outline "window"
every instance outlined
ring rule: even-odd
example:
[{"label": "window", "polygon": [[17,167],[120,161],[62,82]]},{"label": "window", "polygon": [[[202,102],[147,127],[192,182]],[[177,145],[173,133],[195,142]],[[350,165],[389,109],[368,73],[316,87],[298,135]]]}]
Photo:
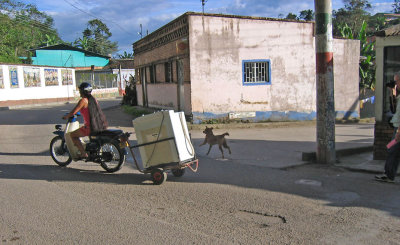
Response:
[{"label": "window", "polygon": [[270,60],[243,60],[242,65],[243,63],[243,85],[247,86],[248,85],[267,85],[271,84],[270,75]]},{"label": "window", "polygon": [[171,83],[172,81],[172,62],[166,62],[165,65],[165,82],[167,83]]},{"label": "window", "polygon": [[150,83],[156,83],[155,68],[155,67],[156,66],[153,65],[149,66],[150,79]]}]

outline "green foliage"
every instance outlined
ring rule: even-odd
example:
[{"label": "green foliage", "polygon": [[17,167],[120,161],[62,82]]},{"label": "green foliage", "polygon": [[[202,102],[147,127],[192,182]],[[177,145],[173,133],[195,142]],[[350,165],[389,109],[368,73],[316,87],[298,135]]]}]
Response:
[{"label": "green foliage", "polygon": [[400,14],[400,0],[394,0],[394,3],[392,4],[393,10],[393,12],[398,14],[399,12]]},{"label": "green foliage", "polygon": [[388,27],[392,23],[387,22],[385,17],[384,14],[380,13],[381,14],[375,14],[374,16],[370,16],[367,23],[368,24],[367,31],[367,36],[373,36],[378,31]]},{"label": "green foliage", "polygon": [[[360,84],[360,88],[375,88],[375,42],[369,42],[367,36],[367,23],[364,21],[362,24],[361,29],[359,30],[357,39],[361,40],[360,41],[360,54],[362,58],[360,63],[359,70]],[[346,23],[340,30],[343,37],[350,39],[354,39],[352,30]]]},{"label": "green foliage", "polygon": [[74,41],[73,46],[78,47],[84,50],[89,50],[89,39],[86,37],[82,37],[84,38],[79,38]]},{"label": "green foliage", "polygon": [[112,34],[106,24],[104,24],[100,19],[94,19],[89,21],[86,29],[82,33],[82,38],[75,39],[74,45],[83,49],[100,54],[106,56],[115,52],[118,50],[118,46],[117,42],[112,42],[108,39],[112,36]]},{"label": "green foliage", "polygon": [[121,54],[117,54],[117,57],[121,59],[132,59],[134,58],[134,54],[132,53],[127,53],[125,50],[124,52],[121,56]]},{"label": "green foliage", "polygon": [[363,58],[360,63],[359,74],[360,72],[360,88],[375,88],[375,42],[369,42],[366,35],[367,23],[364,21],[362,27],[359,33],[358,39],[360,40],[360,54]]},{"label": "green foliage", "polygon": [[285,18],[285,19],[289,19],[296,20],[297,19],[297,15],[292,13],[289,13]]},{"label": "green foliage", "polygon": [[337,36],[341,35],[340,30],[346,23],[350,27],[354,36],[358,36],[358,31],[361,30],[363,22],[369,19],[370,15],[367,10],[371,9],[371,5],[368,0],[343,0],[344,4],[345,4],[344,8],[340,8],[339,10],[333,10],[333,36]]},{"label": "green foliage", "polygon": [[32,57],[29,50],[31,49],[47,45],[51,45],[61,41],[56,31],[53,27],[53,19],[49,16],[37,10],[36,6],[12,0],[0,0],[0,36],[2,37],[0,40],[0,62],[18,63],[22,63],[22,61],[19,57]]},{"label": "green foliage", "polygon": [[339,25],[339,28],[341,36],[349,39],[354,39],[353,32],[351,28],[346,24],[348,23],[344,23],[344,25]]},{"label": "green foliage", "polygon": [[310,9],[306,10],[302,10],[300,13],[299,18],[301,20],[311,21],[314,20],[315,16],[314,11]]},{"label": "green foliage", "polygon": [[154,112],[149,109],[142,109],[135,107],[127,105],[123,105],[122,108],[124,112],[133,116],[134,118],[153,113]]},{"label": "green foliage", "polygon": [[293,13],[289,13],[285,18],[285,19],[300,20],[310,21],[314,20],[315,15],[313,10],[309,9],[308,10],[304,10],[300,11],[300,12],[299,16]]}]

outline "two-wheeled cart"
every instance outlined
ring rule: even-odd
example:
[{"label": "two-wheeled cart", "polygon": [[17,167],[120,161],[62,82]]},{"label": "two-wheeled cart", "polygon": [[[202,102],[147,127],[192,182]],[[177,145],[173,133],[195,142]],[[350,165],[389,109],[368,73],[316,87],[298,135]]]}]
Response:
[{"label": "two-wheeled cart", "polygon": [[[150,173],[153,183],[158,185],[165,182],[167,177],[167,171],[171,171],[174,176],[179,177],[184,175],[186,167],[196,173],[198,168],[198,163],[193,146],[190,139],[185,118],[183,112],[175,112],[170,110],[168,111],[162,111],[136,118],[133,122],[138,144],[132,145],[127,141],[128,147],[132,155],[135,164],[138,170],[143,173]],[[133,150],[134,148],[138,148],[140,153],[143,168],[141,168]]]},{"label": "two-wheeled cart", "polygon": [[186,167],[187,168],[194,172],[197,172],[198,166],[198,159],[194,158],[187,161],[179,162],[173,162],[163,163],[145,168],[141,168],[135,155],[132,149],[147,146],[170,140],[172,141],[176,138],[171,137],[168,138],[142,144],[132,145],[128,142],[128,147],[133,158],[137,170],[145,174],[151,173],[151,179],[155,185],[159,185],[165,182],[167,178],[167,172],[169,171],[176,177],[180,177],[184,175]]}]

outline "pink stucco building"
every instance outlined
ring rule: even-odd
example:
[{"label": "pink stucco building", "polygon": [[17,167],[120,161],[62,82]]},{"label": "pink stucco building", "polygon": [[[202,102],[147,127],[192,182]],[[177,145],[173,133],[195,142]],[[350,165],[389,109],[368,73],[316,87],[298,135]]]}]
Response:
[{"label": "pink stucco building", "polygon": [[[188,12],[174,20],[133,44],[139,105],[164,109],[182,110],[197,123],[211,119],[240,118],[251,121],[313,120],[316,116],[316,82],[314,22],[213,14],[205,14]],[[334,39],[334,50],[335,106],[338,118],[349,117],[359,117],[359,79],[358,75],[359,59],[359,40]]]}]

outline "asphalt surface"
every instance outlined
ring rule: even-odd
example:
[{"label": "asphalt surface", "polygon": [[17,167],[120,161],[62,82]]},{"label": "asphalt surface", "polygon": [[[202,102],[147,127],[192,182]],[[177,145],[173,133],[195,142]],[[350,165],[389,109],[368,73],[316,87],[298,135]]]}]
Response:
[{"label": "asphalt surface", "polygon": [[[239,128],[214,128],[215,134],[221,134],[228,131],[227,142],[233,154],[226,153],[223,160],[216,145],[207,156],[208,145],[200,146],[203,140],[202,125],[190,129],[195,150],[200,162],[198,172],[186,171],[184,176],[177,178],[169,174],[167,182],[159,186],[152,185],[148,175],[140,173],[134,166],[130,156],[122,169],[116,173],[107,174],[96,164],[75,161],[65,168],[58,167],[49,156],[48,147],[56,123],[62,124],[61,115],[72,109],[71,105],[45,106],[33,108],[17,108],[0,112],[0,242],[7,244],[198,244],[399,244],[400,238],[400,191],[398,183],[392,184],[381,183],[373,180],[374,172],[383,169],[383,161],[373,161],[371,152],[344,157],[335,165],[325,165],[302,161],[302,153],[316,150],[315,125],[311,123]],[[336,149],[354,149],[371,145],[373,140],[373,124],[341,124],[336,126]],[[132,117],[123,113],[119,106],[119,100],[100,101],[111,127],[133,132]],[[364,170],[373,163],[377,170]],[[131,135],[131,143],[135,145],[135,136]],[[363,165],[350,171],[350,166]]]}]

